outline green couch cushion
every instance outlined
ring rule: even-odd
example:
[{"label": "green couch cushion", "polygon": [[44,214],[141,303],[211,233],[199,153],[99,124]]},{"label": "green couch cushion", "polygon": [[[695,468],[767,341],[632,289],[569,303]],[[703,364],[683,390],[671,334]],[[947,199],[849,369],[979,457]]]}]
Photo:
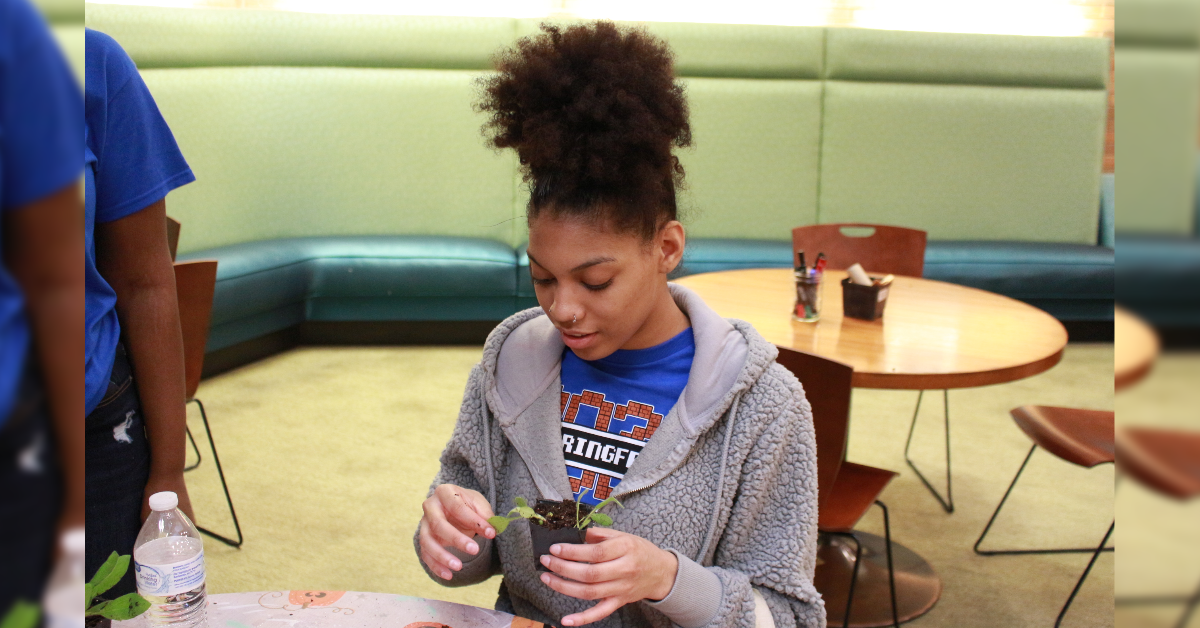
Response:
[{"label": "green couch cushion", "polygon": [[857,222],[903,225],[927,230],[930,240],[1015,240],[1093,244],[1097,241],[1100,175],[1106,112],[1106,92],[1095,90],[866,83],[827,81],[825,88],[824,127],[821,158],[820,223]]},{"label": "green couch cushion", "polygon": [[1117,205],[1116,230],[1123,233],[1189,235],[1195,232],[1195,165],[1198,109],[1200,111],[1200,52],[1194,50],[1158,48],[1134,48],[1119,46],[1115,52],[1116,90],[1116,143],[1123,158],[1119,161],[1123,179],[1116,189]]},{"label": "green couch cushion", "polygon": [[47,21],[53,24],[62,24],[81,25],[85,18],[85,6],[83,0],[34,0],[33,3],[43,15]]},{"label": "green couch cushion", "polygon": [[272,10],[206,10],[96,4],[87,6],[87,25],[117,38],[141,69],[174,67],[241,66],[299,66],[400,67],[446,69],[490,69],[490,56],[501,46],[511,43],[515,33],[514,19],[494,18],[319,14]]},{"label": "green couch cushion", "polygon": [[1142,46],[1196,48],[1200,43],[1200,4],[1193,0],[1120,0],[1120,20],[1115,20],[1114,31],[1115,42],[1119,46],[1133,45]]},{"label": "green couch cushion", "polygon": [[170,194],[167,211],[182,222],[180,250],[186,252],[241,242],[303,236],[411,234],[483,237],[511,243],[514,157],[486,150],[479,129],[481,121],[470,109],[473,73],[464,71],[328,68],[203,68],[147,70],[142,73],[198,180]]},{"label": "green couch cushion", "polygon": [[[718,77],[815,79],[820,78],[824,53],[824,28],[788,26],[659,22],[618,22],[626,26],[643,26],[650,32],[664,39],[670,46],[676,57],[675,65],[677,74],[684,77]],[[523,37],[539,33],[539,24],[546,22],[568,25],[579,21],[575,20],[522,19],[517,21],[517,37]]]},{"label": "green couch cushion", "polygon": [[208,351],[222,348],[305,321],[500,320],[515,311],[517,257],[509,246],[490,240],[449,237],[365,236],[357,237],[294,238],[245,243],[180,255],[180,260],[218,259],[218,273]]},{"label": "green couch cushion", "polygon": [[1025,86],[1068,88],[1106,89],[1109,69],[1109,43],[1105,39],[1077,37],[1043,37],[877,30],[860,28],[830,28],[827,32],[826,77],[835,80]]}]

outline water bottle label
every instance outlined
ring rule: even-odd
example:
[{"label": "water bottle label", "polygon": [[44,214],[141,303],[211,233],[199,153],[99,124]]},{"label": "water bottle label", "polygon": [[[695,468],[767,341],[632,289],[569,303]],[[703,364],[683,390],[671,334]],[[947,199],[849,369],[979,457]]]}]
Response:
[{"label": "water bottle label", "polygon": [[201,550],[196,556],[184,561],[163,565],[146,565],[134,562],[135,575],[138,592],[143,595],[168,596],[191,591],[205,582],[204,555]]}]

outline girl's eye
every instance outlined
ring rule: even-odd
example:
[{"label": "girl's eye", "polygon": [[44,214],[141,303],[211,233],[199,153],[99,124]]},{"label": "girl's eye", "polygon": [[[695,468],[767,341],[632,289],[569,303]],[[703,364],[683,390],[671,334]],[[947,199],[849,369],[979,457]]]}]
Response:
[{"label": "girl's eye", "polygon": [[555,280],[551,279],[540,279],[535,277],[531,277],[532,281],[535,285],[545,286],[546,285],[550,285]]},{"label": "girl's eye", "polygon": [[581,282],[584,287],[589,290],[594,291],[599,291],[604,289],[608,287],[613,283],[611,279],[602,284],[596,285],[589,284],[585,282]]}]

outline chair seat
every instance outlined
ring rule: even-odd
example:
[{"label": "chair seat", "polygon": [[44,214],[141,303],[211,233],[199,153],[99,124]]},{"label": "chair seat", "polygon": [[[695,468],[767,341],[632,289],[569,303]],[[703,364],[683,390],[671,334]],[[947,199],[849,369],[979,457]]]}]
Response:
[{"label": "chair seat", "polygon": [[1114,462],[1115,456],[1114,432],[1115,416],[1113,412],[1081,409],[1041,406],[1023,406],[1010,411],[1014,421],[1031,439],[1034,443],[1063,460],[1088,468],[1104,463]]},{"label": "chair seat", "polygon": [[1122,472],[1129,474],[1142,483],[1157,491],[1181,499],[1186,499],[1200,496],[1200,432],[1144,428],[1125,428],[1117,435],[1117,448],[1118,464]]},{"label": "chair seat", "polygon": [[819,513],[819,530],[829,532],[847,532],[852,529],[876,500],[885,487],[898,473],[849,462],[843,462],[828,497],[823,501]]}]

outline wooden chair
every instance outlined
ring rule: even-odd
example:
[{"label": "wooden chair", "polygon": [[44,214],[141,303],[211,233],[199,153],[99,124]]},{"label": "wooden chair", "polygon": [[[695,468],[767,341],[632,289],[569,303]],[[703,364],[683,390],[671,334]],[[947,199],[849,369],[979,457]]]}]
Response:
[{"label": "wooden chair", "polygon": [[1113,532],[1115,522],[1111,525],[1098,547],[1042,549],[1019,549],[985,550],[980,547],[1033,454],[1040,447],[1063,460],[1087,468],[1115,462],[1114,428],[1115,416],[1113,412],[1044,406],[1023,406],[1012,410],[1011,415],[1017,425],[1034,442],[1013,480],[974,546],[974,552],[983,556],[1076,553],[1091,553],[1092,557],[1057,618],[1055,626],[1060,625],[1066,613],[1101,552],[1114,550],[1106,545]]},{"label": "wooden chair", "polygon": [[[1175,499],[1184,500],[1200,497],[1200,432],[1139,427],[1121,429],[1116,436],[1116,457],[1119,470],[1150,489]],[[1117,605],[1140,605],[1183,604],[1184,610],[1175,628],[1185,628],[1200,603],[1200,588],[1193,595],[1117,599]]]},{"label": "wooden chair", "polygon": [[[814,263],[818,253],[824,253],[827,260],[827,268],[833,270],[843,270],[857,262],[869,271],[916,277],[922,277],[927,236],[925,231],[893,226],[856,223],[838,223],[797,227],[792,230],[793,253],[803,250],[810,265]],[[868,232],[861,235],[855,232]]]},{"label": "wooden chair", "polygon": [[[215,260],[179,262],[174,264],[180,318],[184,348],[186,390],[186,403],[195,403],[199,409],[237,535],[236,541],[199,526],[200,531],[235,548],[241,546],[244,540],[203,404],[196,396],[202,372],[215,288],[217,264]],[[195,469],[201,462],[199,450],[189,428],[186,433],[198,461],[186,469]]]},{"label": "wooden chair", "polygon": [[[856,550],[854,565],[847,591],[847,598],[843,626],[849,626],[862,545],[853,528],[873,504],[879,506],[884,516],[891,608],[894,626],[899,626],[888,507],[877,498],[897,473],[846,461],[853,370],[850,366],[817,356],[780,347],[777,361],[795,375],[803,385],[812,410],[817,445],[819,530],[824,534],[844,537],[854,541]],[[830,592],[822,591],[828,600]]]},{"label": "wooden chair", "polygon": [[[870,272],[922,277],[927,236],[925,231],[894,226],[859,223],[837,223],[797,227],[792,230],[794,264],[797,251],[805,251],[807,263],[814,264],[817,253],[825,253],[829,270],[843,270],[857,262]],[[944,418],[944,434],[946,454],[946,494],[944,498],[911,459],[910,450],[924,393],[923,389],[918,396],[905,449],[905,461],[947,513],[952,513],[954,509],[952,486],[948,391],[943,390]],[[860,236],[854,232],[866,232]]]}]

